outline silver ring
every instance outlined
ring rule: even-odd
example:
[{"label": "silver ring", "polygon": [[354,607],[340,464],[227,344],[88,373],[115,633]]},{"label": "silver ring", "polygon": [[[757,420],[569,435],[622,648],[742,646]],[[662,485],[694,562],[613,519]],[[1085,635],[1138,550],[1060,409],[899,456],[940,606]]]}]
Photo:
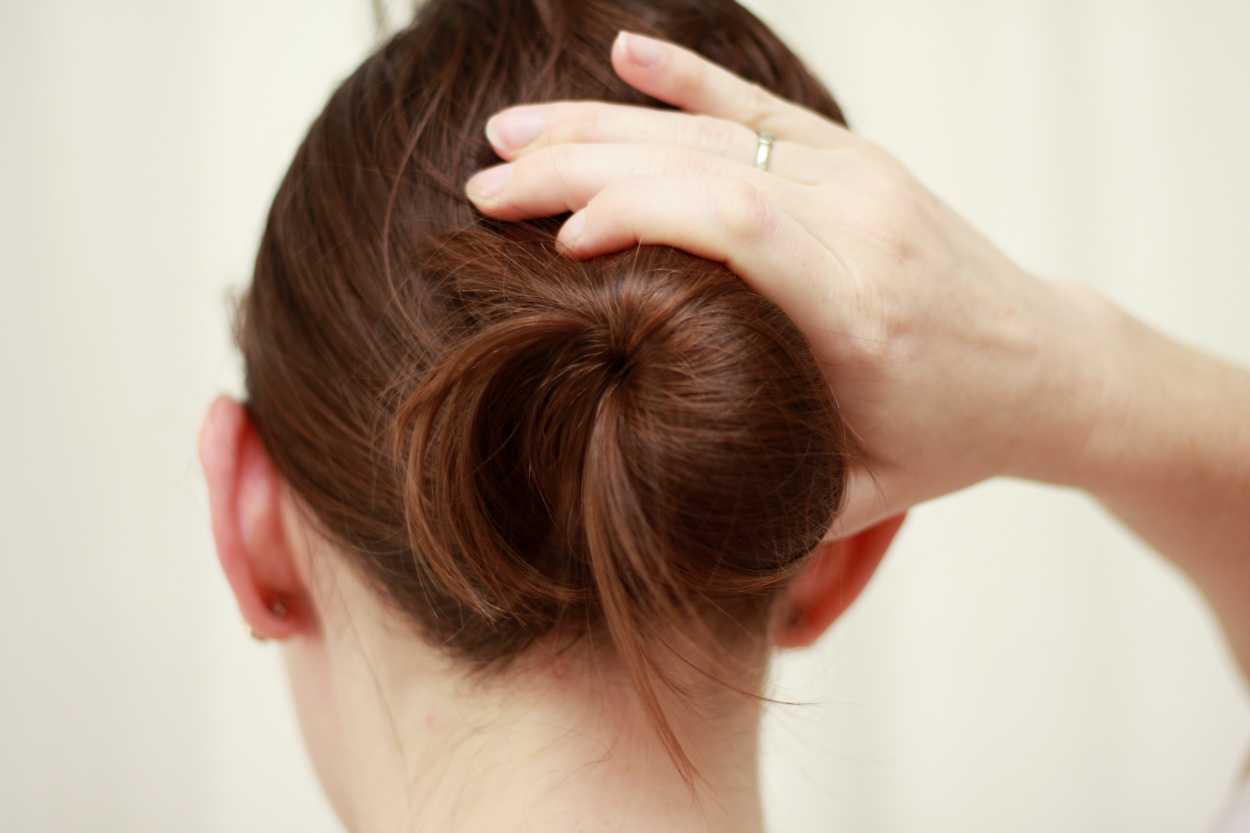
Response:
[{"label": "silver ring", "polygon": [[759,132],[755,160],[755,166],[762,171],[767,171],[771,157],[773,145],[775,138],[773,134],[765,132]]}]

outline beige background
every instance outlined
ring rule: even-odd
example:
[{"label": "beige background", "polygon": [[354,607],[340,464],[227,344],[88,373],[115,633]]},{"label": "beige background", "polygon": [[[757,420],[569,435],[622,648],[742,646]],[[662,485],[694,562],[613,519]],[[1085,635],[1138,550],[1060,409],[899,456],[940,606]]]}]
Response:
[{"label": "beige background", "polygon": [[[336,81],[360,59],[372,39],[366,0],[255,0],[7,3],[0,7],[0,68],[4,68],[0,211],[6,265],[0,307],[0,722],[0,829],[25,833],[172,831],[335,831],[303,758],[274,655],[246,638],[215,564],[192,442],[202,408],[216,390],[238,390],[238,363],[227,343],[224,294],[246,282],[265,208],[300,135]],[[1250,705],[1208,614],[1176,575],[1077,493],[995,481],[916,510],[868,595],[816,650],[780,662],[777,694],[818,703],[772,712],[766,730],[767,809],[775,833],[816,831],[994,833],[1202,831],[1210,822],[1250,741]],[[857,128],[898,153],[927,183],[1035,271],[1087,279],[1150,321],[1217,352],[1250,363],[1250,161],[1250,6],[1241,0],[1122,2],[1031,0],[761,0],[755,5],[830,81]]]}]

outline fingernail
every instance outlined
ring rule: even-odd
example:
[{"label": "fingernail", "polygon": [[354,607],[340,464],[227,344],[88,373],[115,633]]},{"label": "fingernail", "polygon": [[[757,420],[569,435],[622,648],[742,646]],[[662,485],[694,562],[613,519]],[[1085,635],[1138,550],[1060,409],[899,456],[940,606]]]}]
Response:
[{"label": "fingernail", "polygon": [[512,164],[504,164],[482,170],[469,179],[467,189],[470,195],[478,198],[489,199],[500,192],[512,174]]},{"label": "fingernail", "polygon": [[543,130],[544,120],[540,112],[535,108],[515,108],[495,115],[486,123],[486,135],[491,144],[498,148],[519,150],[531,143]]},{"label": "fingernail", "polygon": [[640,66],[648,67],[658,63],[663,53],[663,47],[660,42],[642,35],[622,31],[620,36],[624,44],[626,53],[634,63]]},{"label": "fingernail", "polygon": [[584,212],[578,212],[573,215],[564,225],[558,235],[557,242],[562,249],[572,250],[585,230],[586,222]]}]

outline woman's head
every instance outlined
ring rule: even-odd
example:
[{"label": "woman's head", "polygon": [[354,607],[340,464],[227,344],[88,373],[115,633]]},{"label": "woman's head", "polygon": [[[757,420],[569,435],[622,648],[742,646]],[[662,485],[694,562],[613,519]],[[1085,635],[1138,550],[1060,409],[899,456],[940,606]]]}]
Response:
[{"label": "woman's head", "polygon": [[756,657],[785,592],[832,598],[833,577],[861,587],[863,577],[809,567],[841,499],[851,442],[820,368],[790,320],[724,267],[666,247],[647,246],[581,263],[557,254],[552,241],[563,218],[510,225],[486,220],[463,197],[463,183],[496,159],[482,132],[488,116],[511,104],[556,99],[592,99],[654,105],[615,76],[606,58],[619,29],[639,31],[683,44],[772,91],[840,122],[842,114],[827,91],[765,26],[731,0],[670,2],[587,0],[433,0],[338,87],[301,144],[272,204],[236,332],[246,365],[247,407],[205,428],[205,458],[237,458],[240,445],[251,441],[263,463],[209,467],[219,548],[242,604],[263,619],[278,600],[288,633],[324,628],[323,596],[298,566],[256,565],[255,541],[291,548],[290,520],[256,521],[267,509],[238,508],[272,481],[287,484],[303,530],[325,540],[389,614],[473,679],[497,678],[535,650],[573,647],[595,667],[616,667],[630,683],[680,771],[690,776],[691,765],[661,703],[689,665],[718,678],[731,657]]}]

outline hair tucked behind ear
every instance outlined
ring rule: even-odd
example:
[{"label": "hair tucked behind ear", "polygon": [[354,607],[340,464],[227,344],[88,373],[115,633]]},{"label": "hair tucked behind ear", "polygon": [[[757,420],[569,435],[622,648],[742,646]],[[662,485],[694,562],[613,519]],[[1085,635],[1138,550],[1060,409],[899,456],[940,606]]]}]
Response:
[{"label": "hair tucked behind ear", "polygon": [[695,773],[659,702],[676,636],[698,634],[728,650],[742,633],[760,632],[773,595],[827,530],[841,501],[849,441],[822,375],[800,333],[780,311],[723,267],[666,247],[645,247],[579,264],[556,253],[552,240],[562,218],[520,224],[499,224],[477,215],[461,194],[467,175],[495,160],[481,133],[487,116],[509,104],[556,98],[594,98],[654,105],[614,77],[606,59],[617,30],[627,28],[675,40],[800,104],[842,121],[832,97],[765,26],[730,0],[669,2],[587,0],[435,0],[340,85],[302,143],[274,200],[236,332],[246,363],[249,405],[267,447],[288,481],[366,577],[416,624],[424,636],[478,670],[500,669],[540,639],[592,637],[618,656],[684,777]]}]

